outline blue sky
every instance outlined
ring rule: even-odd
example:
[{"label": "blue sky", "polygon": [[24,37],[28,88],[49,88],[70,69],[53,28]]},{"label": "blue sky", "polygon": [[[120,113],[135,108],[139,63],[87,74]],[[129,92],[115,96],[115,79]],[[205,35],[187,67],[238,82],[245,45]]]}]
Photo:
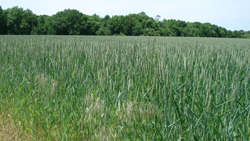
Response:
[{"label": "blue sky", "polygon": [[250,0],[0,0],[0,5],[4,9],[10,8],[14,6],[18,6],[23,8],[32,10],[35,14],[40,15],[44,14],[48,15],[52,15],[57,13],[58,11],[62,11],[66,9],[76,9],[83,13],[88,15],[92,15],[95,13],[103,17],[106,15],[114,16],[112,15],[127,15],[131,13],[139,13],[143,11],[150,17],[155,17],[160,14],[161,19],[173,19],[182,20],[188,22],[193,22],[197,21],[202,23],[209,22],[216,25],[224,27],[229,30],[241,30],[250,31]]}]

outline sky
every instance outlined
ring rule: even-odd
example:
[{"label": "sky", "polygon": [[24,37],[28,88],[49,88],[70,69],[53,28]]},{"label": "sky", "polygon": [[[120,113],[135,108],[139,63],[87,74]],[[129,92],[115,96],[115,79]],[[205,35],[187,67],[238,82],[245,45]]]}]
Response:
[{"label": "sky", "polygon": [[167,19],[173,19],[180,20],[188,22],[193,22],[197,21],[203,23],[208,22],[219,26],[224,27],[228,30],[239,30],[250,31],[250,0],[0,0],[0,6],[2,6],[2,9],[12,8],[14,6],[22,7],[24,9],[30,9],[34,13],[38,15],[53,15],[60,11],[67,9],[74,9],[78,10],[84,14],[91,15],[96,14],[103,18],[106,15],[114,16],[115,15],[127,15],[133,13],[139,13],[143,11],[149,16],[154,18],[158,15],[162,16],[160,20]]}]

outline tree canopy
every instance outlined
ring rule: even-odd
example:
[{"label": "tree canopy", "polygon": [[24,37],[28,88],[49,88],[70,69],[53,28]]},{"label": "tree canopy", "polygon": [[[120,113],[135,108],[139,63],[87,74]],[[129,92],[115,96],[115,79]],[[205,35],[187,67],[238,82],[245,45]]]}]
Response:
[{"label": "tree canopy", "polygon": [[4,11],[0,5],[0,34],[19,35],[87,35],[111,35],[144,36],[175,36],[198,37],[224,37],[231,38],[250,37],[250,31],[231,31],[219,26],[208,23],[192,22],[194,23],[179,20],[171,19],[164,19],[160,22],[160,16],[158,15],[154,18],[150,17],[144,12],[136,14],[130,14],[125,16],[121,15],[117,16],[111,16],[107,15],[103,18],[95,14],[91,16],[90,15],[86,15],[74,9],[67,9],[63,11],[60,11],[55,14],[51,16],[45,15],[36,15],[30,9],[25,10],[22,8],[16,6],[5,10]]}]

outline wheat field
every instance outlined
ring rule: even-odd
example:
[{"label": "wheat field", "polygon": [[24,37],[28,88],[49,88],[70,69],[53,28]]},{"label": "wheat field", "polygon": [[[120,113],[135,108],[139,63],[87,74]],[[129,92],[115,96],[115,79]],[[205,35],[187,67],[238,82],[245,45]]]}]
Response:
[{"label": "wheat field", "polygon": [[[9,125],[8,121],[12,123],[11,129],[15,126],[16,138],[25,140],[24,135],[33,140],[250,140],[250,53],[250,39],[242,39],[203,38],[151,37],[72,36],[0,36],[0,115],[3,125]],[[5,128],[9,126],[0,126]]]}]

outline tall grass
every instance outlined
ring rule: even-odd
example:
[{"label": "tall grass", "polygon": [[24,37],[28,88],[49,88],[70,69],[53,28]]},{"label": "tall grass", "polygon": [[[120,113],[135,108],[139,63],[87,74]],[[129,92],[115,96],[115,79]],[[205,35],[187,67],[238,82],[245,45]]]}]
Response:
[{"label": "tall grass", "polygon": [[234,39],[195,38],[131,37],[103,37],[81,36],[0,36],[0,111],[11,115],[14,123],[21,127],[23,131],[30,133],[34,139],[41,140],[162,140],[250,140],[250,111],[250,105],[249,91],[250,85],[250,69],[249,65],[250,59],[250,40]]}]

